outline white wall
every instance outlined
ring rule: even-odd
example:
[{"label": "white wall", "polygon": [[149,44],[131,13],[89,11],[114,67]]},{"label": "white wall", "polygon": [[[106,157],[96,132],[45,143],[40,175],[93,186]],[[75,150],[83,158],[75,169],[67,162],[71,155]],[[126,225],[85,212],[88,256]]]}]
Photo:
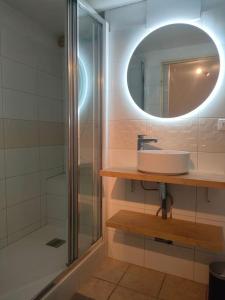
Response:
[{"label": "white wall", "polygon": [[[160,147],[167,149],[175,149],[191,151],[192,168],[207,172],[225,173],[225,132],[217,131],[217,118],[225,118],[225,81],[213,102],[203,109],[199,114],[187,119],[177,121],[172,123],[155,121],[139,110],[132,103],[125,85],[127,56],[130,55],[135,43],[149,29],[146,25],[146,19],[152,27],[157,23],[157,11],[150,23],[147,15],[146,2],[108,11],[106,17],[110,24],[109,92],[108,115],[109,113],[108,128],[109,142],[107,150],[108,156],[108,166],[136,166],[136,144],[137,134],[147,134],[158,138]],[[140,236],[135,236],[108,228],[108,255],[132,263],[206,283],[208,274],[208,263],[213,260],[225,259],[225,252],[220,255],[178,245],[169,246],[157,243],[150,239],[146,239]],[[225,227],[225,191],[209,189],[209,201],[207,201],[206,189],[200,188],[170,185],[169,188],[175,200],[174,217],[185,220],[219,225]],[[135,192],[131,192],[129,181],[112,179],[108,179],[106,192],[107,210],[107,217],[111,216],[118,211],[122,209],[132,210],[145,213],[155,213],[159,205],[159,197],[157,192],[144,192],[137,181]],[[189,9],[186,1],[185,9],[179,8],[179,18],[195,19],[197,23],[208,27],[217,35],[225,51],[225,21],[223,13],[225,6],[225,1],[221,0],[213,7],[209,1],[205,1],[200,15],[199,1],[196,1],[196,10],[193,1],[189,1],[192,5]],[[162,20],[163,16],[168,16],[168,7],[173,10],[175,18],[176,6],[165,6],[165,1],[161,0],[161,4],[158,0],[158,20]]]},{"label": "white wall", "polygon": [[30,232],[45,224],[46,220],[46,178],[58,174],[63,171],[64,123],[62,109],[63,105],[62,76],[62,52],[57,47],[55,38],[45,33],[44,29],[40,27],[27,17],[12,9],[0,1],[0,248],[19,239]]}]

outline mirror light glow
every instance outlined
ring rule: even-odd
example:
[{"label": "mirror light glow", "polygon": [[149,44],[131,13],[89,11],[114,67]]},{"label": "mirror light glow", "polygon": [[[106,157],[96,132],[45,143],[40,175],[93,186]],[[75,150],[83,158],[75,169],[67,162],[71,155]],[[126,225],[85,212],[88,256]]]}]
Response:
[{"label": "mirror light glow", "polygon": [[87,98],[88,90],[88,79],[87,70],[83,60],[79,55],[78,59],[79,69],[79,75],[80,79],[79,88],[79,102],[78,113],[80,113],[83,108]]},{"label": "mirror light glow", "polygon": [[[123,81],[127,98],[132,106],[142,114],[146,118],[153,119],[162,122],[172,122],[184,119],[190,117],[194,117],[210,103],[211,103],[218,93],[222,85],[224,78],[224,52],[221,44],[218,38],[212,30],[206,26],[200,25],[194,22],[187,21],[186,19],[182,20],[175,19],[177,20],[169,20],[165,22],[158,24],[152,28],[148,29],[140,36],[136,39],[132,46],[129,50],[129,53],[127,53],[126,60],[124,67],[123,77]],[[220,66],[220,70],[217,82],[213,90],[206,100],[202,104],[192,111],[184,115],[176,117],[170,118],[165,118],[157,117],[143,111],[135,102],[131,96],[129,91],[127,77],[129,63],[132,56],[136,48],[142,41],[145,37],[154,31],[160,28],[172,24],[188,24],[196,27],[206,32],[211,38],[215,44],[217,48],[219,54]],[[201,70],[199,70],[200,72],[201,75]]]}]

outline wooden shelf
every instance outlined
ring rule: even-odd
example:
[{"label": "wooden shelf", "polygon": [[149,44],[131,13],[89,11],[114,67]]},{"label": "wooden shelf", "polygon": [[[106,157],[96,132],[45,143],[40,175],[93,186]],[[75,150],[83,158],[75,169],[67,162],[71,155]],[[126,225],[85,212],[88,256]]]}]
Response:
[{"label": "wooden shelf", "polygon": [[224,250],[224,244],[223,231],[222,227],[185,221],[181,220],[171,219],[164,220],[159,217],[147,214],[122,210],[121,210],[112,217],[106,222],[106,226],[110,227],[131,233],[146,236],[146,237],[159,238],[172,241],[177,242],[181,244],[204,249],[215,252],[219,252]]},{"label": "wooden shelf", "polygon": [[204,187],[213,188],[225,189],[225,174],[216,174],[195,172],[191,172],[187,174],[183,175],[173,175],[153,174],[143,173],[138,171],[134,168],[111,168],[109,169],[105,169],[100,171],[101,176],[111,177],[115,177],[125,179],[145,181],[156,182],[175,184],[184,185]]}]

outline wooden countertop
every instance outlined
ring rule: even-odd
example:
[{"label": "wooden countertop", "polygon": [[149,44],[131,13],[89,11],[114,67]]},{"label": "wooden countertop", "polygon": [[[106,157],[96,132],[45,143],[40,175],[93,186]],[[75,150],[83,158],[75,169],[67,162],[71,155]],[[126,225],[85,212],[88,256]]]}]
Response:
[{"label": "wooden countertop", "polygon": [[108,169],[104,169],[100,171],[100,176],[121,178],[124,179],[144,181],[157,182],[173,184],[204,187],[212,188],[225,189],[225,174],[220,174],[206,173],[195,171],[191,171],[190,173],[182,175],[175,175],[153,174],[140,172],[133,168],[110,168]]},{"label": "wooden countertop", "polygon": [[155,216],[147,214],[123,210],[121,210],[113,216],[106,222],[106,226],[121,230],[130,233],[142,235],[148,237],[156,238],[160,238],[165,240],[169,240],[193,247],[201,248],[207,250],[215,252],[219,252],[224,250],[223,228],[218,226],[203,224],[180,220],[174,219],[170,219],[164,220],[160,217]]}]

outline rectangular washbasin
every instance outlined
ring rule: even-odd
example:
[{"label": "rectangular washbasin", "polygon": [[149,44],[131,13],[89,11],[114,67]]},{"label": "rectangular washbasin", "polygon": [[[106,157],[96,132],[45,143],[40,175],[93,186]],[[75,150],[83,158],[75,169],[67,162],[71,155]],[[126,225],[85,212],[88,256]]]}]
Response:
[{"label": "rectangular washbasin", "polygon": [[138,152],[137,163],[137,167],[139,171],[150,173],[158,173],[162,174],[175,175],[188,173],[189,167],[190,153],[185,151],[169,150],[140,150]]}]

